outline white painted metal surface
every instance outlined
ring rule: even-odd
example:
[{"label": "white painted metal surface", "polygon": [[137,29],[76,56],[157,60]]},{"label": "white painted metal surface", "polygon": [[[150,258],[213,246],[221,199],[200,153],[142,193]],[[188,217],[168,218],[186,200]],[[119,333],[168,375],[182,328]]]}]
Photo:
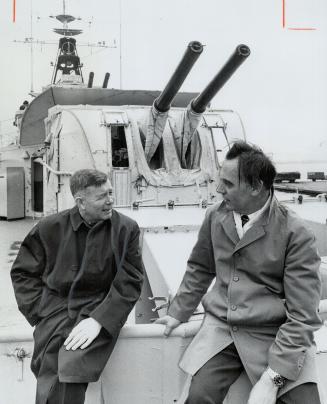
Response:
[{"label": "white painted metal surface", "polygon": [[[161,274],[170,294],[175,295],[177,291],[178,287],[181,282],[186,269],[186,263],[197,238],[198,231],[173,231],[163,233],[145,233],[143,240],[143,256],[145,260],[145,266],[150,269],[147,272],[154,295],[158,294],[157,293],[156,279],[158,272]],[[150,254],[152,258],[152,265],[146,266]]]},{"label": "white painted metal surface", "polygon": [[[87,391],[86,404],[128,404],[132,402],[136,404],[169,404],[174,403],[183,404],[183,400],[186,396],[189,383],[188,376],[178,368],[178,361],[200,324],[200,320],[181,325],[169,338],[163,337],[164,326],[154,325],[126,325],[123,329],[113,353],[98,382],[90,384]],[[29,368],[30,362],[30,357],[21,360],[17,359],[16,354],[22,347],[29,356],[32,350],[32,329],[18,327],[6,331],[1,329],[0,338],[0,379],[1,403],[33,404],[35,395],[35,380]],[[327,370],[327,327],[325,326],[314,335],[317,345],[317,367],[320,378],[319,389],[321,397],[321,404],[327,404],[327,387],[324,380]],[[246,404],[246,397],[251,387],[247,377],[243,373],[233,387],[223,404]],[[16,338],[12,336],[12,331],[16,331]]]},{"label": "white painted metal surface", "polygon": [[137,222],[141,228],[162,227],[183,226],[193,226],[198,227],[202,224],[206,210],[196,206],[178,206],[173,209],[169,209],[165,206],[161,207],[141,207],[137,210],[133,210],[132,208],[118,208],[117,210],[137,221]]}]

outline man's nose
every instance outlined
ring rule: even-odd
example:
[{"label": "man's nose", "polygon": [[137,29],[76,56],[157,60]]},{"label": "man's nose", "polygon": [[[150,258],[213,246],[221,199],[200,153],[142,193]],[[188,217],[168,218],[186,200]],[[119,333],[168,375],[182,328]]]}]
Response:
[{"label": "man's nose", "polygon": [[114,200],[113,194],[109,193],[111,194],[107,194],[106,203],[108,204],[112,204]]}]

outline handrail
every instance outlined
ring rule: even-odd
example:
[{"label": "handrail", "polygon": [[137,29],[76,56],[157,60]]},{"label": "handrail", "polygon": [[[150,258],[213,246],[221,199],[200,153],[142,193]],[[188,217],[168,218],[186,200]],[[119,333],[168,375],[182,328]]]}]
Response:
[{"label": "handrail", "polygon": [[44,166],[45,167],[51,172],[56,175],[64,175],[71,176],[73,174],[72,172],[62,171],[55,170],[50,166],[44,162],[41,158],[37,158],[33,161],[39,164]]}]

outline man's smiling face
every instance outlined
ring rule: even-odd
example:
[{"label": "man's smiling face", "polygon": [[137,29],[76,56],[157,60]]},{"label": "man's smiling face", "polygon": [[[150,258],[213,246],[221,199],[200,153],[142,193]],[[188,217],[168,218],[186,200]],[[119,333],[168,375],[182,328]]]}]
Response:
[{"label": "man's smiling face", "polygon": [[80,201],[80,207],[83,218],[89,223],[94,223],[99,221],[108,219],[112,216],[113,196],[112,184],[108,181],[100,186],[95,186],[93,185],[86,188],[78,197]]}]

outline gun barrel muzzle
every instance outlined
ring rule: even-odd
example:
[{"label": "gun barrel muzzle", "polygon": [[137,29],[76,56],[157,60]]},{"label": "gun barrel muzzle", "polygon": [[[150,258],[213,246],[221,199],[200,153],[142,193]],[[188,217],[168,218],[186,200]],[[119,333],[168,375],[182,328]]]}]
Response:
[{"label": "gun barrel muzzle", "polygon": [[206,87],[191,103],[191,107],[194,112],[199,113],[203,113],[210,102],[217,93],[229,79],[238,68],[250,54],[250,50],[248,46],[242,44],[237,46],[234,52],[225,64],[212,80]]}]

